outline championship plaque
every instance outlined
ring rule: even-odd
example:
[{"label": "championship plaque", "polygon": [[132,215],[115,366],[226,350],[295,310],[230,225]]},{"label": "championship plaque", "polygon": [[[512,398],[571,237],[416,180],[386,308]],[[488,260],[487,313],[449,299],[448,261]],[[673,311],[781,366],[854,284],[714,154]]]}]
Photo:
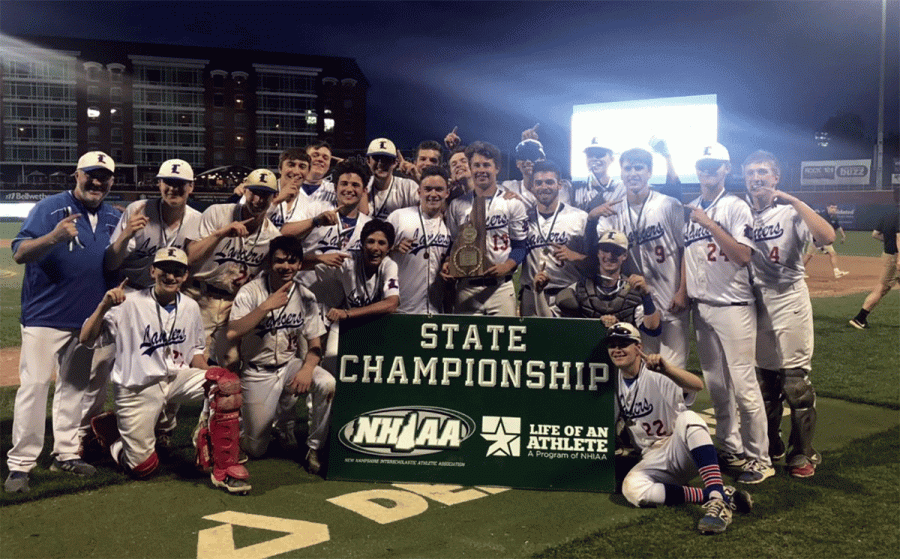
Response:
[{"label": "championship plaque", "polygon": [[468,220],[462,227],[457,238],[454,242],[449,259],[449,274],[456,278],[465,278],[480,277],[485,275],[485,271],[493,265],[487,254],[486,245],[486,231],[485,198],[476,195],[473,199],[472,209]]}]

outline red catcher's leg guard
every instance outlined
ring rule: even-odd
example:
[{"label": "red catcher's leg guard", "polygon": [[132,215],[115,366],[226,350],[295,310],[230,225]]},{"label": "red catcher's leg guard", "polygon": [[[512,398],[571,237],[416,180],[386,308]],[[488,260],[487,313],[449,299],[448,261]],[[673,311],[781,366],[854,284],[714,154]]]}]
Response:
[{"label": "red catcher's leg guard", "polygon": [[155,451],[148,459],[131,470],[131,474],[138,479],[145,479],[155,472],[159,466],[159,459],[157,454]]},{"label": "red catcher's leg guard", "polygon": [[243,465],[238,463],[240,432],[240,410],[242,403],[240,380],[232,371],[218,367],[213,367],[206,371],[206,378],[216,383],[210,390],[210,407],[213,412],[209,422],[208,435],[212,448],[213,475],[216,480],[223,481],[229,476],[236,479],[244,480],[249,479],[249,473]]}]

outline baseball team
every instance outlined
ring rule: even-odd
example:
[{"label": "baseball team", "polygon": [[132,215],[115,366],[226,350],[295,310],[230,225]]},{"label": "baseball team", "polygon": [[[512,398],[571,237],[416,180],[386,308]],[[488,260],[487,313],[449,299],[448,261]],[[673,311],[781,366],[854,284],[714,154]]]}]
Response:
[{"label": "baseball team", "polygon": [[[621,492],[634,506],[703,504],[700,533],[723,533],[734,511],[749,512],[753,500],[747,492],[723,485],[721,468],[730,469],[741,484],[757,484],[776,474],[772,462],[783,459],[791,477],[810,478],[822,459],[813,447],[817,399],[810,378],[813,343],[812,309],[803,269],[807,245],[831,246],[835,228],[798,198],[779,190],[780,166],[773,154],[757,150],[743,161],[745,196],[726,191],[732,158],[721,143],[704,147],[695,160],[701,196],[684,205],[665,141],[650,142],[669,164],[666,188],[652,188],[653,153],[638,147],[620,154],[621,181],[608,176],[614,151],[594,143],[585,149],[590,179],[571,185],[545,155],[535,129],[526,130],[514,153],[522,179],[498,182],[502,159],[497,147],[479,140],[463,148],[455,129],[445,139],[446,151],[434,140],[421,143],[413,161],[406,161],[386,137],[372,140],[363,158],[337,159],[325,141],[282,153],[278,173],[261,168],[248,174],[229,203],[210,205],[202,214],[188,205],[195,174],[186,160],[164,161],[157,174],[160,195],[131,203],[121,212],[103,200],[112,188],[116,163],[105,152],[87,152],[77,162],[74,189],[47,197],[35,205],[11,246],[16,263],[25,264],[22,294],[20,384],[16,396],[6,492],[24,492],[43,447],[47,396],[54,371],[52,469],[86,477],[97,473],[86,452],[89,445],[100,448],[135,479],[150,476],[166,456],[180,403],[204,403],[194,438],[198,467],[209,472],[213,485],[240,495],[250,490],[246,459],[263,457],[273,437],[286,450],[306,446],[305,465],[315,475],[322,469],[335,385],[338,324],[348,319],[398,312],[598,318],[607,330],[606,347],[618,371],[616,406],[622,449],[640,458],[624,479]],[[469,233],[474,206],[483,207],[486,268],[476,277],[453,277],[448,260],[456,239]],[[705,382],[715,408],[715,435],[689,406]],[[295,408],[301,395],[309,408],[306,445],[297,444]],[[703,378],[685,370],[693,328]],[[780,426],[785,400],[790,408],[790,433],[785,445]],[[116,410],[102,412],[110,380]],[[687,485],[699,473],[703,489]]]}]

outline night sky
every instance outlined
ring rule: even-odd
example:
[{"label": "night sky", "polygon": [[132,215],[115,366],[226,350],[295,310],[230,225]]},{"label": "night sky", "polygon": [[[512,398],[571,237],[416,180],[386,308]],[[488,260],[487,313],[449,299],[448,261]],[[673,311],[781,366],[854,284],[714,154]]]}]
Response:
[{"label": "night sky", "polygon": [[[771,2],[356,2],[26,2],[2,0],[0,28],[5,33],[237,48],[354,57],[370,81],[367,129],[370,137],[387,136],[407,150],[423,139],[440,139],[456,125],[464,142],[482,138],[510,151],[523,129],[536,124],[549,156],[567,167],[572,104],[716,93],[719,101],[719,136],[737,162],[755,148],[770,149],[789,163],[822,157],[812,138],[829,117],[842,110],[860,115],[873,142],[876,134],[881,15],[881,1]],[[898,0],[888,0],[888,73],[885,122],[887,135],[898,131]]]}]

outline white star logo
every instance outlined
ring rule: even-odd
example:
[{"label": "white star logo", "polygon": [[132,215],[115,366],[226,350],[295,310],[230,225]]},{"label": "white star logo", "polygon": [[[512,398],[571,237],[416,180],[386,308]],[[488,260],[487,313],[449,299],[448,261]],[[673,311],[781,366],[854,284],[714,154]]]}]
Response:
[{"label": "white star logo", "polygon": [[493,443],[487,450],[486,456],[520,456],[520,446],[521,418],[511,417],[483,416],[482,421],[482,431],[481,435],[484,439]]}]

